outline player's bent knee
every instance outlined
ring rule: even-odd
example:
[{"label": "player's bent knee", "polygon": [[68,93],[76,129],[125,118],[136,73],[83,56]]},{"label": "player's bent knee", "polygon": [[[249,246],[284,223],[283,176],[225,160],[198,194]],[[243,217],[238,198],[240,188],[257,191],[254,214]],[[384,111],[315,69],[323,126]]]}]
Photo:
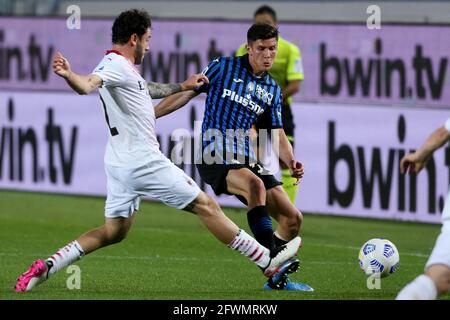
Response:
[{"label": "player's bent knee", "polygon": [[437,290],[439,294],[444,294],[450,291],[450,267],[446,265],[442,264],[436,264],[431,266],[427,269],[426,274],[432,278],[436,286]]},{"label": "player's bent knee", "polygon": [[260,178],[256,177],[250,179],[248,186],[248,192],[252,195],[258,196],[262,196],[265,195],[266,191],[264,183]]},{"label": "player's bent knee", "polygon": [[205,193],[201,192],[198,197],[194,200],[191,211],[203,217],[213,216],[219,213],[220,209],[220,208],[217,202],[211,197]]},{"label": "player's bent knee", "polygon": [[288,228],[292,231],[290,232],[298,233],[303,220],[303,216],[300,211],[296,210],[296,212],[290,215],[287,220],[288,226]]},{"label": "player's bent knee", "polygon": [[303,221],[303,215],[298,209],[296,217],[298,226],[300,227],[302,225]]},{"label": "player's bent knee", "polygon": [[124,240],[127,236],[127,232],[123,231],[116,231],[118,232],[114,232],[108,233],[107,238],[108,243],[111,244],[115,244],[120,242]]},{"label": "player's bent knee", "polygon": [[123,227],[115,228],[107,228],[105,227],[103,231],[104,235],[103,237],[104,237],[105,242],[109,245],[118,243],[124,240],[127,236],[129,228],[124,226]]},{"label": "player's bent knee", "polygon": [[450,291],[450,268],[447,272],[443,273],[439,276],[438,280],[436,283],[437,289],[439,294],[444,294]]}]

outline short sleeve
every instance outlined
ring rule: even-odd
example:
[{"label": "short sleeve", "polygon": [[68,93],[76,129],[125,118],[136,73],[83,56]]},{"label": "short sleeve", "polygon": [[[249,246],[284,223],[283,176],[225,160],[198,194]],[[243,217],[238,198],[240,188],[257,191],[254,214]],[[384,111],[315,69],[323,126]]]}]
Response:
[{"label": "short sleeve", "polygon": [[214,84],[216,82],[220,79],[220,75],[222,74],[222,58],[217,58],[213,60],[209,63],[209,64],[202,72],[203,74],[207,76],[209,80],[209,84],[205,84],[199,88],[195,90],[196,92],[200,93],[204,92],[208,92],[209,90]]},{"label": "short sleeve", "polygon": [[278,99],[275,100],[275,104],[274,105],[271,109],[271,129],[274,129],[283,128],[282,119],[282,103],[281,95],[279,95]]},{"label": "short sleeve", "polygon": [[290,43],[289,48],[289,54],[287,70],[287,79],[288,81],[297,80],[303,80],[304,78],[304,73],[302,60],[301,53],[298,47]]},{"label": "short sleeve", "polygon": [[235,54],[235,56],[240,57],[238,56],[243,56],[248,53],[247,52],[246,45],[244,44],[242,44],[238,49]]},{"label": "short sleeve", "polygon": [[448,129],[446,130],[450,132],[450,118],[448,119],[447,119],[445,123],[445,128]]},{"label": "short sleeve", "polygon": [[111,58],[107,58],[102,60],[92,73],[93,74],[97,75],[101,78],[103,82],[103,86],[109,86],[113,87],[122,85],[124,80],[124,74],[122,66],[120,62],[116,60],[108,60]]}]

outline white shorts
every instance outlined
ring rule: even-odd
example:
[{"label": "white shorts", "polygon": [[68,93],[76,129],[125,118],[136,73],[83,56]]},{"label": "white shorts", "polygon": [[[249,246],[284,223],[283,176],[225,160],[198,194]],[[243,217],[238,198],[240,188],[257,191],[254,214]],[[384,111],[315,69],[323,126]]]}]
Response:
[{"label": "white shorts", "polygon": [[110,218],[123,217],[127,218],[131,217],[134,212],[138,210],[141,196],[147,196],[165,203],[166,205],[180,209],[187,207],[192,201],[198,197],[200,190],[195,182],[161,153],[155,153],[146,165],[135,168],[126,168],[109,165],[105,165],[107,180],[107,198],[105,208],[105,217]]},{"label": "white shorts", "polygon": [[438,264],[442,264],[446,265],[450,267],[450,192],[449,192],[446,199],[442,215],[442,222],[443,222],[440,235],[438,237],[432,252],[426,264],[425,270],[432,265]]}]

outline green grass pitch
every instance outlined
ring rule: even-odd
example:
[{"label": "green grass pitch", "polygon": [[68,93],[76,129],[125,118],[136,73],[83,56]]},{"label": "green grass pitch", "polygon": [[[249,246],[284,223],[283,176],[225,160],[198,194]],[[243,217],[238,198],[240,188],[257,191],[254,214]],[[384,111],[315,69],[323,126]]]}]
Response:
[{"label": "green grass pitch", "polygon": [[[293,280],[307,283],[315,288],[315,292],[269,292],[261,290],[266,279],[257,267],[247,259],[214,239],[194,215],[156,203],[144,202],[127,239],[116,245],[102,249],[87,256],[76,263],[81,268],[81,288],[70,290],[65,285],[70,275],[63,270],[30,293],[18,294],[13,291],[16,278],[37,258],[45,258],[82,233],[101,224],[103,220],[104,198],[95,198],[0,191],[0,299],[233,299],[305,300],[310,299],[393,299],[401,287],[423,271],[423,267],[441,226],[401,222],[322,216],[306,214],[302,231],[303,245],[299,253],[301,264],[300,270],[292,276]],[[381,281],[381,289],[368,290],[365,276],[360,269],[357,260],[359,248],[364,242],[373,237],[384,237],[394,242],[399,250],[401,265],[395,274]],[[244,210],[225,209],[226,214],[240,226],[249,231]],[[449,294],[442,299],[450,299]]]}]

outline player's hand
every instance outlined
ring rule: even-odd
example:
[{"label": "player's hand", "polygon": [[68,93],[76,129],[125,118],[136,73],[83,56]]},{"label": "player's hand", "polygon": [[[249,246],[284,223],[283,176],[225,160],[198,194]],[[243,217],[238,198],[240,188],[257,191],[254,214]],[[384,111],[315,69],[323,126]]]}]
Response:
[{"label": "player's hand", "polygon": [[65,58],[64,58],[60,52],[57,52],[54,57],[53,62],[53,71],[59,76],[60,76],[67,79],[71,71],[69,61]]},{"label": "player's hand", "polygon": [[421,158],[417,153],[411,153],[406,155],[401,159],[400,164],[400,172],[403,174],[409,172],[410,174],[414,173],[415,174],[419,172],[425,167],[426,163],[426,159]]},{"label": "player's hand", "polygon": [[294,160],[291,160],[290,167],[291,172],[291,176],[297,179],[297,180],[294,185],[298,185],[300,181],[304,174],[304,169],[303,164],[298,161]]},{"label": "player's hand", "polygon": [[209,84],[209,79],[203,74],[195,74],[186,79],[182,84],[181,82],[182,91],[189,90],[194,90],[200,87],[205,84]]}]

